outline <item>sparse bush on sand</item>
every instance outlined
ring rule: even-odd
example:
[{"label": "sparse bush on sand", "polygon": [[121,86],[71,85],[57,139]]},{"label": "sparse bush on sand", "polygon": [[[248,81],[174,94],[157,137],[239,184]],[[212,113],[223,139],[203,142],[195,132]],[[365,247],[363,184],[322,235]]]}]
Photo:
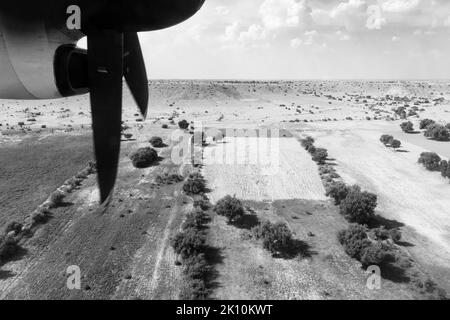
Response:
[{"label": "sparse bush on sand", "polygon": [[412,122],[410,121],[405,122],[401,123],[400,128],[401,126],[402,131],[404,131],[406,133],[410,133],[414,131],[414,126]]},{"label": "sparse bush on sand", "polygon": [[130,160],[131,158],[134,167],[139,168],[146,168],[151,166],[158,158],[158,153],[153,149],[149,147],[145,147],[147,148],[141,148],[134,152],[130,155]]},{"label": "sparse bush on sand", "polygon": [[430,119],[424,119],[420,121],[420,123],[419,127],[421,130],[425,129],[430,125],[435,124],[435,121]]},{"label": "sparse bush on sand", "polygon": [[349,190],[347,195],[345,199],[343,199],[340,205],[340,212],[349,222],[354,223],[364,224],[369,222],[374,215],[374,211],[377,205],[377,195],[367,192],[362,192],[359,186],[352,186]]},{"label": "sparse bush on sand", "polygon": [[152,137],[149,141],[151,145],[155,148],[161,148],[165,147],[165,143],[164,145],[162,138],[154,136],[155,137]]},{"label": "sparse bush on sand", "polygon": [[62,205],[63,203],[64,197],[65,199],[66,194],[61,191],[57,190],[50,195],[50,196],[48,200],[49,202],[50,208],[56,208]]},{"label": "sparse bush on sand", "polygon": [[267,221],[253,228],[253,233],[257,239],[262,239],[264,248],[268,250],[273,254],[278,254],[287,252],[291,248],[293,240],[292,233],[289,229],[285,223],[276,223],[274,224],[268,221]]},{"label": "sparse bush on sand", "polygon": [[194,174],[190,174],[187,180],[184,184],[183,186],[183,190],[186,194],[191,195],[196,195],[204,193],[206,190],[206,182],[202,175],[199,173],[192,173]]},{"label": "sparse bush on sand", "polygon": [[418,162],[424,166],[427,170],[434,171],[440,170],[441,159],[439,155],[433,152],[423,152],[425,153],[421,153],[420,158],[419,156]]},{"label": "sparse bush on sand", "polygon": [[6,235],[0,235],[0,263],[2,263],[7,260],[12,258],[18,252],[20,248],[17,238]]},{"label": "sparse bush on sand", "polygon": [[393,136],[389,135],[385,135],[387,134],[381,136],[380,141],[386,146],[390,145],[394,139]]},{"label": "sparse bush on sand", "polygon": [[10,232],[14,232],[15,235],[19,234],[22,230],[23,225],[21,223],[14,221],[10,221],[6,226],[5,230],[5,234],[9,234]]},{"label": "sparse bush on sand", "polygon": [[335,205],[340,205],[341,201],[345,199],[346,198],[349,191],[349,188],[345,183],[341,182],[335,182],[327,186],[326,195],[334,199],[335,203]]},{"label": "sparse bush on sand", "polygon": [[178,122],[179,128],[185,130],[189,128],[189,122],[186,121],[186,120],[182,120]]},{"label": "sparse bush on sand", "polygon": [[439,124],[434,123],[426,127],[426,130],[424,134],[424,136],[433,140],[441,141],[445,141],[449,140],[450,134],[449,130],[445,127]]},{"label": "sparse bush on sand", "polygon": [[317,148],[312,154],[312,160],[320,164],[324,164],[328,157],[328,153],[326,149],[322,148]]},{"label": "sparse bush on sand", "polygon": [[400,140],[394,139],[391,144],[391,147],[396,150],[397,149],[401,147],[401,142],[399,141]]},{"label": "sparse bush on sand", "polygon": [[229,222],[234,223],[241,219],[245,212],[244,208],[240,200],[234,196],[232,197],[228,195],[218,201],[213,210],[219,215],[223,216],[227,218]]}]

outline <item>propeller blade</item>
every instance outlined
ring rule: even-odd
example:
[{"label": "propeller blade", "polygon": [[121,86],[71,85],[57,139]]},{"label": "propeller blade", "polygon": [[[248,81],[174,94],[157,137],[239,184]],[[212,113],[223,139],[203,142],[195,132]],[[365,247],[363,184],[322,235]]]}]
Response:
[{"label": "propeller blade", "polygon": [[137,33],[124,33],[124,76],[130,90],[138,106],[143,117],[146,118],[147,114],[149,97],[148,80],[143,56]]},{"label": "propeller blade", "polygon": [[123,54],[124,41],[122,33],[97,31],[89,33],[88,38],[88,71],[90,90],[90,95],[93,124],[94,145],[97,164],[98,178],[100,193],[101,203],[104,203],[112,193],[117,175],[120,148],[121,134],[122,102]]}]

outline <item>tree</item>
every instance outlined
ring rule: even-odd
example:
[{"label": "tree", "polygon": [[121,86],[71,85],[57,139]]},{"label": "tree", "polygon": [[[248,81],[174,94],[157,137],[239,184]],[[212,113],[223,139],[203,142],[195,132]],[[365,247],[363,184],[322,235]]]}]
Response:
[{"label": "tree", "polygon": [[206,236],[204,232],[198,230],[192,229],[188,229],[175,235],[175,237],[171,239],[171,244],[176,254],[180,255],[184,259],[191,257],[200,253],[204,250],[206,240]]},{"label": "tree", "polygon": [[328,196],[334,199],[335,203],[335,205],[340,205],[341,201],[345,199],[349,191],[349,188],[345,183],[341,182],[336,182],[331,184],[327,190],[326,196]]},{"label": "tree", "polygon": [[387,134],[381,136],[380,141],[386,146],[391,144],[394,139],[393,136],[389,135],[385,135]]},{"label": "tree", "polygon": [[228,195],[218,201],[213,210],[219,215],[226,217],[228,221],[232,223],[236,222],[241,219],[245,212],[244,208],[240,200],[234,196],[232,197]]},{"label": "tree", "polygon": [[149,141],[151,145],[155,148],[160,148],[165,147],[165,143],[164,145],[162,138],[154,136],[155,137],[152,137]]},{"label": "tree", "polygon": [[306,149],[308,149],[308,147],[313,145],[315,141],[312,137],[308,136],[307,137],[301,140],[301,142],[302,146]]},{"label": "tree", "polygon": [[448,177],[447,174],[448,169],[449,165],[448,161],[444,160],[443,159],[440,163],[440,168],[441,174],[444,178],[447,177]]},{"label": "tree", "polygon": [[181,129],[185,130],[189,128],[189,123],[185,120],[180,120],[182,121],[178,122],[178,124],[180,128]]},{"label": "tree", "polygon": [[377,195],[367,192],[362,192],[358,186],[354,186],[350,188],[350,189],[346,198],[341,202],[340,207],[340,213],[350,222],[355,222],[361,224],[368,223],[370,219],[374,216],[374,211],[377,205]]},{"label": "tree", "polygon": [[387,256],[387,250],[382,243],[378,242],[374,244],[372,244],[363,249],[361,256],[361,260],[360,260],[364,268],[373,265],[380,265],[386,260]]},{"label": "tree", "polygon": [[367,235],[367,228],[364,226],[356,224],[351,224],[347,229],[341,230],[338,234],[338,239],[339,243],[343,246],[345,251],[350,257],[360,260],[364,249],[368,247],[371,243]]},{"label": "tree", "polygon": [[201,194],[205,192],[206,190],[206,182],[202,175],[198,173],[192,173],[194,174],[190,174],[187,180],[184,184],[183,187],[183,191],[187,193],[185,194],[192,195]]},{"label": "tree", "polygon": [[312,160],[320,164],[324,164],[326,160],[328,157],[328,153],[326,149],[322,148],[317,148],[312,154]]},{"label": "tree", "polygon": [[414,126],[412,122],[410,121],[406,122],[403,122],[400,126],[403,131],[407,133],[413,132],[414,130]]},{"label": "tree", "polygon": [[422,130],[423,129],[425,129],[430,125],[435,123],[435,121],[430,119],[425,119],[421,120],[419,128]]},{"label": "tree", "polygon": [[131,158],[134,167],[139,168],[146,168],[151,166],[158,158],[158,153],[153,149],[149,147],[145,147],[147,148],[141,148],[134,152],[130,155],[130,160]]},{"label": "tree", "polygon": [[427,126],[425,133],[424,132],[425,137],[435,140],[441,141],[445,141],[449,140],[450,135],[449,130],[445,127],[439,124],[434,123]]},{"label": "tree", "polygon": [[268,221],[267,221],[254,228],[253,232],[258,239],[262,239],[264,248],[268,250],[273,254],[278,254],[287,252],[290,248],[292,243],[292,233],[289,229],[285,223],[278,223],[274,224]]},{"label": "tree", "polygon": [[418,162],[423,165],[427,169],[431,171],[435,171],[440,170],[440,166],[441,160],[440,156],[433,152],[425,152],[420,155]]},{"label": "tree", "polygon": [[394,139],[391,144],[391,147],[395,149],[395,150],[401,147],[401,142],[398,140]]}]

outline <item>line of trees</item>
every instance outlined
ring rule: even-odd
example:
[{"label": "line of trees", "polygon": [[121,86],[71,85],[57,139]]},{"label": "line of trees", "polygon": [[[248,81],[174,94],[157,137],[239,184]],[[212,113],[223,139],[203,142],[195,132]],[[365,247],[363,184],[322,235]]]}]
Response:
[{"label": "line of trees", "polygon": [[450,162],[446,160],[441,159],[441,158],[437,153],[431,152],[422,152],[418,160],[418,163],[424,166],[427,170],[432,171],[438,171],[441,173],[442,177],[450,179]]}]

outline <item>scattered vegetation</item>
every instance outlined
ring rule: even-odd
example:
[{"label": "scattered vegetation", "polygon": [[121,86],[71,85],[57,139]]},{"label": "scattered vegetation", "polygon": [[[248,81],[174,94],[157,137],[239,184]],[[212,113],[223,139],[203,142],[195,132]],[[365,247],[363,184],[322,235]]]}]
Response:
[{"label": "scattered vegetation", "polygon": [[206,182],[202,175],[199,173],[192,173],[194,174],[190,174],[187,180],[184,184],[183,186],[183,190],[186,194],[191,195],[196,195],[204,193],[206,190]]},{"label": "scattered vegetation", "polygon": [[219,200],[215,206],[214,211],[219,215],[226,217],[230,223],[234,223],[239,221],[241,219],[245,212],[244,208],[240,200],[234,196],[232,197],[228,195],[227,196]]},{"label": "scattered vegetation", "polygon": [[157,161],[158,157],[158,153],[153,149],[149,147],[145,147],[147,148],[141,148],[131,154],[130,157],[134,167],[139,168],[146,168],[150,166],[155,162]]},{"label": "scattered vegetation", "polygon": [[401,126],[402,131],[404,131],[406,133],[410,133],[414,131],[414,126],[412,122],[410,121],[405,122],[401,123],[400,128]]},{"label": "scattered vegetation", "polygon": [[163,141],[162,138],[154,136],[149,141],[150,144],[155,148],[162,148],[166,146]]},{"label": "scattered vegetation", "polygon": [[340,212],[349,222],[363,224],[368,223],[374,215],[374,211],[377,205],[377,195],[367,192],[362,192],[360,186],[353,186],[349,188],[346,198],[341,201],[340,206]]}]

